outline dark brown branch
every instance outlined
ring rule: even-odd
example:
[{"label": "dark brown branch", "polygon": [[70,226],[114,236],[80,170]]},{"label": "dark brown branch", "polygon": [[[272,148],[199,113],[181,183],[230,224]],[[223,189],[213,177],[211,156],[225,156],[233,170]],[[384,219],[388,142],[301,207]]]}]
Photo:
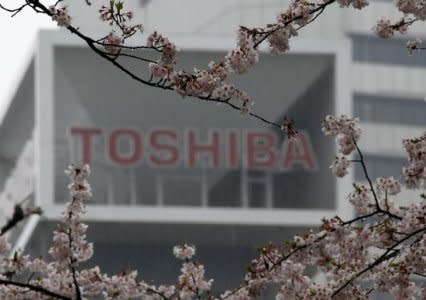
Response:
[{"label": "dark brown branch", "polygon": [[13,17],[20,12],[27,6],[28,6],[27,2],[26,4],[24,4],[16,8],[8,8],[1,4],[0,5],[0,9],[2,9],[6,11],[7,12],[12,13],[11,17]]},{"label": "dark brown branch", "polygon": [[374,188],[374,186],[368,172],[367,168],[363,154],[358,145],[357,142],[353,136],[352,140],[355,146],[359,158],[360,159],[356,161],[361,164],[364,176],[367,181],[375,202],[376,210],[381,213],[388,215],[393,218],[400,220],[402,220],[402,218],[392,213],[387,209],[383,209],[380,207],[378,197]]},{"label": "dark brown branch", "polygon": [[107,38],[105,37],[102,38],[97,40],[93,40],[93,43],[98,45],[99,46],[111,46],[115,47],[119,49],[136,50],[152,50],[161,53],[162,51],[159,47],[149,46],[136,46],[120,45],[108,43],[104,43],[103,41]]},{"label": "dark brown branch", "polygon": [[[82,40],[97,54],[108,61],[120,70],[135,80],[143,84],[153,87],[160,88],[166,90],[174,90],[173,86],[163,83],[159,84],[142,78],[143,77],[138,76],[129,70],[117,61],[116,56],[107,53],[101,50],[98,46],[104,46],[100,40],[95,40],[83,34],[76,28],[69,24],[66,28],[73,34]],[[27,4],[35,11],[39,13],[43,13],[49,16],[53,16],[48,8],[37,0],[26,0]],[[230,102],[224,102],[223,99],[219,99],[203,96],[194,96],[188,95],[188,96],[212,102],[223,103],[235,110],[241,111],[243,108]],[[265,118],[251,111],[248,115],[262,122],[277,128],[281,129],[281,124],[276,123]],[[161,52],[161,48],[143,46],[135,47],[120,45],[113,45],[120,49],[129,49],[133,50],[138,49],[149,49]],[[139,60],[143,60],[146,62],[151,62],[150,60],[141,59],[139,56]],[[121,56],[130,56],[129,54]],[[315,12],[319,10],[314,10]]]},{"label": "dark brown branch", "polygon": [[353,136],[352,139],[359,157],[359,162],[361,165],[364,175],[364,176],[368,183],[374,199],[376,207],[376,208],[379,212],[381,210],[376,192],[375,191],[372,181],[370,178],[365,161],[363,154],[358,145],[357,142]]},{"label": "dark brown branch", "polygon": [[[277,31],[286,27],[293,22],[301,19],[304,18],[304,15],[299,15],[290,19],[282,24],[277,25],[272,29],[270,31],[258,33],[263,35],[262,36],[255,44],[254,47],[256,48],[261,44],[269,37]],[[323,2],[325,3],[319,5],[315,8],[310,11],[308,15],[312,15],[318,12],[320,13],[312,18],[316,19],[321,13],[322,13],[327,6],[335,2],[337,0],[330,0],[326,2]],[[311,23],[311,21],[308,22],[308,23],[298,28],[299,29]]]},{"label": "dark brown branch", "polygon": [[55,299],[70,300],[72,300],[72,298],[61,295],[57,293],[51,291],[40,286],[38,286],[26,283],[16,282],[16,281],[0,279],[0,285],[12,286],[19,287],[30,290],[31,291],[37,292],[43,295],[50,296],[48,297],[52,297]]},{"label": "dark brown branch", "polygon": [[324,11],[326,7],[327,6],[322,6],[321,8],[316,15],[305,24],[303,24],[303,26],[298,27],[296,30],[298,31],[308,25],[316,20]]},{"label": "dark brown branch", "polygon": [[116,59],[117,58],[122,57],[126,57],[131,58],[145,62],[152,63],[157,63],[156,61],[144,58],[139,56],[120,52],[121,53],[115,54],[107,54]]},{"label": "dark brown branch", "polygon": [[2,9],[6,11],[6,12],[13,13],[17,11],[18,11],[22,10],[25,5],[26,7],[26,4],[21,6],[21,7],[13,9],[5,7],[4,5],[0,4],[0,9]]},{"label": "dark brown branch", "polygon": [[159,296],[164,300],[168,300],[172,298],[173,296],[169,298],[168,298],[162,293],[158,291],[151,288],[146,289],[147,292],[158,295]]},{"label": "dark brown branch", "polygon": [[70,264],[70,268],[72,273],[74,287],[76,292],[76,300],[82,300],[82,297],[80,287],[77,280],[75,266],[74,268],[73,264]]},{"label": "dark brown branch", "polygon": [[372,217],[380,213],[381,212],[377,210],[373,212],[365,215],[359,216],[351,220],[343,222],[342,225],[344,226],[352,224],[358,221],[364,220]]},{"label": "dark brown branch", "polygon": [[[73,245],[72,230],[70,226],[68,229],[68,237],[69,247],[71,252],[71,256],[69,264],[69,268],[70,268],[73,280],[73,282],[76,294],[76,300],[82,300],[82,297],[80,288],[77,279],[76,275],[76,271],[74,265],[75,262],[72,256],[74,251],[73,250]],[[70,210],[68,217],[71,223],[71,220],[73,216],[72,212]],[[72,203],[73,201],[74,203],[75,199],[73,196]]]}]

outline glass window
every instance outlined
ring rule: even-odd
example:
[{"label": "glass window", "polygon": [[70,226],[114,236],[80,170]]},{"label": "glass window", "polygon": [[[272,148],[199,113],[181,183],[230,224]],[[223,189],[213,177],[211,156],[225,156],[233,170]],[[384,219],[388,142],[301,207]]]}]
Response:
[{"label": "glass window", "polygon": [[[401,173],[402,168],[408,164],[407,159],[402,157],[390,157],[382,156],[368,155],[364,157],[366,162],[367,170],[371,179],[374,180],[378,177],[382,177],[397,176]],[[364,181],[365,177],[361,166],[357,163],[355,166],[355,180],[360,181]]]},{"label": "glass window", "polygon": [[354,96],[354,115],[358,117],[363,121],[382,123],[386,123],[417,126],[422,126],[426,125],[426,105],[423,99],[413,99],[391,96],[356,93]]},{"label": "glass window", "polygon": [[195,177],[177,176],[172,177],[159,177],[162,183],[163,201],[163,205],[176,206],[200,206],[202,197],[202,183],[200,179]]},{"label": "glass window", "polygon": [[264,182],[259,181],[255,181],[253,182],[249,182],[248,185],[248,203],[249,207],[256,208],[265,208],[266,206],[266,201],[267,197],[266,192],[266,186]]},{"label": "glass window", "polygon": [[373,64],[375,63],[380,64],[401,65],[409,67],[426,67],[426,61],[421,53],[415,53],[412,55],[409,54],[405,46],[407,42],[411,38],[400,38],[394,37],[391,39],[381,39],[369,34],[351,34],[353,59],[355,62],[359,62]]}]

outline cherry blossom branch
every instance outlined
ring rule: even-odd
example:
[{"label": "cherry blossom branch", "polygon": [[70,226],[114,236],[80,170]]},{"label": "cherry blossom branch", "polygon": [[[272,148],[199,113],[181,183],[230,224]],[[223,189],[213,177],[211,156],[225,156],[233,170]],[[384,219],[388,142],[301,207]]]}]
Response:
[{"label": "cherry blossom branch", "polygon": [[379,202],[378,197],[375,190],[371,179],[368,172],[366,163],[362,152],[357,143],[356,139],[352,136],[352,140],[354,144],[359,158],[356,162],[360,163],[361,166],[363,171],[364,178],[367,180],[369,187],[374,199],[376,207],[376,212],[379,213],[383,213],[390,216],[391,217],[401,220],[402,219],[401,217],[394,214],[389,211],[389,207],[387,201],[387,192],[385,191],[386,195],[385,198],[386,206],[388,206],[384,209],[381,208]]},{"label": "cherry blossom branch", "polygon": [[[70,258],[69,267],[71,271],[73,280],[74,288],[76,292],[76,299],[78,300],[82,300],[82,297],[80,287],[77,281],[76,272],[75,265],[74,267],[75,261],[75,259],[71,256]],[[72,231],[72,227],[70,226],[68,230],[69,248],[70,252],[73,253],[73,244]],[[73,216],[73,214],[71,210],[68,215],[69,221],[71,223]],[[72,202],[76,201],[76,200],[73,196],[73,198]]]},{"label": "cherry blossom branch", "polygon": [[317,5],[316,7],[305,14],[296,15],[295,17],[291,18],[283,23],[275,26],[270,30],[266,32],[256,32],[253,34],[258,34],[262,36],[254,45],[255,49],[259,46],[264,42],[272,35],[278,31],[285,28],[294,22],[302,19],[308,17],[305,15],[314,15],[314,17],[307,22],[300,26],[297,30],[299,30],[309,24],[316,20],[324,11],[326,7],[337,1],[335,0],[329,0]]},{"label": "cherry blossom branch", "polygon": [[[153,50],[162,53],[163,49],[161,47],[151,46],[130,46],[114,43],[105,42],[105,39],[95,40],[84,34],[75,27],[67,23],[65,27],[73,34],[84,41],[96,54],[105,59],[111,63],[120,70],[132,78],[132,79],[149,86],[166,90],[176,90],[174,86],[164,84],[169,80],[158,82],[153,82],[152,77],[148,80],[145,79],[137,75],[122,65],[117,59],[120,57],[130,57],[144,62],[155,63],[155,61],[131,54],[122,53],[122,49],[138,50],[136,49]],[[249,101],[243,99],[243,107],[230,102],[230,99],[224,99],[220,97],[214,97],[210,92],[207,96],[199,95],[200,96],[188,94],[187,96],[193,97],[202,100],[213,102],[226,104],[226,106],[241,112],[247,111],[249,115],[265,123],[273,126],[281,129],[282,125],[268,120],[265,118],[253,112],[248,112]],[[55,12],[60,11],[50,9],[45,6],[38,0],[26,0],[28,5],[35,10],[43,13],[53,18],[56,17]],[[111,53],[101,50],[98,46],[115,49],[116,53]],[[119,24],[118,20],[114,19],[114,23]]]},{"label": "cherry blossom branch", "polygon": [[[276,252],[277,248],[272,245],[262,247],[260,250],[261,254],[260,256],[252,261],[252,264],[249,268],[249,272],[247,273],[245,281],[237,288],[224,294],[220,299],[226,299],[231,298],[235,296],[235,299],[239,299],[238,297],[238,293],[245,289],[250,289],[251,279],[255,280],[257,277],[264,278],[268,278],[273,274],[275,270],[281,267],[282,263],[288,260],[300,252],[316,246],[321,241],[325,239],[328,233],[326,232],[319,232],[312,241],[299,245],[296,244],[295,240],[288,241],[290,242],[293,248],[290,248],[287,253]],[[269,256],[270,251],[274,251],[273,255],[275,259]],[[265,263],[263,262],[265,258],[269,261]],[[262,266],[261,270],[258,266]]]},{"label": "cherry blossom branch", "polygon": [[[150,80],[145,80],[138,76],[133,73],[116,61],[116,59],[111,57],[106,53],[95,46],[94,45],[93,40],[82,34],[72,26],[69,26],[68,29],[79,37],[85,41],[92,50],[103,58],[107,60],[119,69],[125,73],[133,79],[141,83],[154,87],[160,88],[166,90],[173,90],[173,88],[159,83],[160,82],[155,83]],[[230,102],[231,99],[226,99],[224,100],[216,98],[212,98],[211,96],[198,96],[197,98],[204,101],[213,102],[217,103],[224,104],[233,109],[241,112],[241,107]],[[248,114],[253,117],[267,124],[275,127],[281,129],[282,125],[271,121],[253,112],[249,112]],[[124,54],[123,56],[129,56]],[[138,59],[146,60],[142,58]]]},{"label": "cherry blossom branch", "polygon": [[[223,104],[232,109],[248,115],[262,122],[282,130],[284,125],[269,120],[253,112],[250,112],[251,100],[247,94],[225,83],[226,76],[222,77],[213,87],[205,84],[204,74],[215,70],[207,69],[194,74],[174,71],[171,65],[175,63],[175,46],[159,34],[154,32],[151,44],[147,46],[137,46],[133,47],[124,45],[125,40],[131,37],[139,30],[143,29],[142,24],[130,25],[128,21],[133,17],[133,12],[123,12],[124,3],[120,1],[110,1],[110,6],[103,6],[100,10],[102,20],[109,22],[111,26],[116,26],[121,32],[121,37],[115,34],[114,30],[101,39],[95,40],[85,35],[70,23],[71,18],[68,13],[66,8],[55,8],[59,1],[54,5],[48,8],[38,0],[26,0],[27,5],[36,11],[47,15],[81,39],[97,54],[111,63],[120,70],[138,82],[152,87],[176,91],[182,95]],[[363,0],[353,0],[349,1],[337,0],[330,0],[324,3],[310,3],[296,0],[285,12],[281,13],[277,23],[265,25],[265,29],[259,28],[249,29],[244,27],[240,28],[238,48],[229,52],[224,60],[215,64],[217,66],[225,66],[219,72],[224,72],[227,66],[226,72],[232,71],[238,74],[244,72],[258,60],[258,46],[268,39],[273,52],[285,52],[288,48],[288,39],[297,34],[297,31],[314,21],[325,9],[329,5],[337,1],[342,6],[348,6],[352,4],[356,9],[365,6]],[[145,79],[126,68],[117,59],[121,57],[131,58],[149,64],[151,72],[149,79]],[[123,53],[124,49],[137,50],[156,50],[162,55],[158,62],[138,55]],[[233,98],[239,99],[241,104],[230,103]],[[153,75],[164,79],[157,82],[153,81]],[[297,24],[299,28],[294,28],[293,24]],[[103,46],[106,51],[100,50]]]},{"label": "cherry blossom branch", "polygon": [[421,233],[422,233],[426,232],[426,227],[423,227],[411,233],[394,244],[390,247],[381,255],[375,260],[365,268],[354,275],[347,281],[335,291],[333,292],[332,297],[334,297],[345,288],[361,276],[367,272],[371,271],[373,268],[386,261],[394,257],[398,254],[399,251],[394,251],[396,248],[406,241]]},{"label": "cherry blossom branch", "polygon": [[343,226],[350,225],[359,221],[361,221],[369,219],[372,217],[376,216],[378,214],[382,212],[380,211],[376,209],[376,210],[368,214],[359,216],[347,221],[342,222],[342,224]]},{"label": "cherry blossom branch", "polygon": [[41,294],[44,295],[58,299],[67,300],[72,300],[72,298],[71,297],[67,297],[57,293],[51,291],[40,286],[33,285],[31,284],[25,283],[9,280],[0,279],[0,285],[11,286],[18,287],[30,290]]},{"label": "cherry blossom branch", "polygon": [[359,159],[358,161],[361,165],[363,172],[364,177],[367,181],[369,185],[371,193],[372,193],[375,203],[377,211],[381,211],[380,204],[379,206],[378,198],[369,175],[366,164],[364,158],[363,154],[358,145],[356,140],[352,135],[352,140],[355,146]]},{"label": "cherry blossom branch", "polygon": [[[340,270],[339,262],[333,262],[334,258],[322,253],[324,247],[331,243],[336,243],[335,239],[342,239],[342,245],[337,248],[336,259],[354,245],[351,241],[345,244],[344,235],[357,234],[362,230],[370,231],[375,230],[382,232],[391,240],[393,245],[387,247],[385,242],[382,246],[380,241],[375,241],[376,249],[383,249],[385,253],[374,262],[367,265],[366,269],[358,277],[369,271],[373,267],[383,261],[393,259],[399,256],[400,251],[395,248],[417,234],[423,233],[426,227],[411,233],[399,234],[402,238],[393,242],[394,236],[386,234],[389,226],[409,228],[417,225],[403,224],[407,222],[414,222],[408,214],[405,219],[391,212],[392,208],[387,195],[393,195],[399,191],[399,186],[391,180],[378,179],[377,188],[379,192],[385,194],[386,210],[379,205],[379,196],[375,190],[367,170],[365,161],[361,151],[357,144],[360,132],[356,125],[357,120],[342,116],[336,118],[328,116],[323,125],[323,130],[326,135],[338,136],[340,151],[347,156],[354,150],[359,152],[360,156],[359,162],[363,165],[366,177],[370,180],[370,186],[377,200],[374,210],[345,222],[341,221],[338,217],[329,220],[325,220],[320,232],[308,234],[304,237],[295,237],[291,244],[295,248],[283,251],[276,247],[263,247],[261,256],[253,261],[253,267],[246,276],[245,282],[237,289],[225,294],[224,298],[239,299],[250,293],[250,289],[254,288],[257,294],[263,287],[265,282],[274,282],[282,269],[292,266],[298,269],[301,264],[301,258],[303,258],[305,267],[310,260],[316,261],[320,258],[337,265],[336,273]],[[342,293],[348,293],[345,288],[350,285],[354,288],[353,284],[358,276],[347,275],[351,278],[339,288],[334,287],[332,297]],[[346,169],[350,162],[346,160],[338,160],[344,164],[341,166],[331,166],[336,169],[336,174],[347,174]],[[355,222],[372,220],[377,215],[384,216],[374,225],[362,225],[352,226]],[[362,246],[363,242],[359,241],[360,247],[360,258],[368,256],[361,251],[368,248]],[[299,290],[304,296],[296,294],[296,298],[306,298],[306,290]],[[423,241],[424,237],[420,235],[415,242]],[[259,287],[249,287],[256,284],[255,281],[259,279]],[[421,152],[424,148],[416,146],[414,148]],[[422,159],[419,155],[413,152],[412,156]],[[364,203],[352,202],[355,207]],[[422,209],[416,205],[413,209]],[[424,224],[424,218],[418,220]],[[352,272],[353,266],[347,269]],[[397,232],[390,227],[391,232]],[[344,260],[340,263],[349,263]],[[285,288],[292,289],[291,285]],[[313,288],[307,285],[308,290]],[[341,278],[342,275],[335,274]],[[299,287],[304,284],[299,283]],[[416,139],[413,141],[418,143]]]},{"label": "cherry blossom branch", "polygon": [[408,30],[409,26],[410,26],[421,19],[416,18],[411,18],[406,16],[405,16],[398,21],[393,23],[392,24],[391,20],[383,18],[379,20],[375,26],[373,27],[373,31],[381,38],[382,38],[386,39],[391,37],[396,33],[394,32],[398,32],[401,34],[405,34]]},{"label": "cherry blossom branch", "polygon": [[81,290],[77,280],[75,266],[74,268],[73,264],[70,264],[70,268],[72,273],[74,287],[76,292],[76,299],[78,300],[82,300]]}]

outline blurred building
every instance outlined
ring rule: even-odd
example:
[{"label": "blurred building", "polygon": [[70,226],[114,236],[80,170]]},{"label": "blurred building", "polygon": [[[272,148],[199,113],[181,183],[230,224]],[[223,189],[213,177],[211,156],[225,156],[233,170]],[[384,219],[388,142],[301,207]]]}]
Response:
[{"label": "blurred building", "polygon": [[[366,12],[332,8],[294,39],[291,52],[283,56],[273,56],[263,52],[260,63],[249,74],[231,79],[236,85],[250,94],[255,101],[254,111],[278,123],[285,115],[294,118],[301,133],[298,141],[289,141],[278,131],[252,118],[243,117],[227,107],[182,98],[175,93],[146,87],[132,80],[84,47],[83,43],[60,31],[45,31],[40,34],[35,51],[29,55],[28,67],[20,80],[0,127],[0,178],[4,185],[1,197],[5,219],[10,213],[14,203],[25,199],[43,207],[44,217],[33,216],[20,229],[16,237],[16,248],[26,247],[34,255],[45,254],[50,244],[52,231],[68,198],[63,170],[70,163],[90,162],[93,170],[91,178],[94,196],[88,207],[89,237],[95,244],[94,263],[102,265],[105,271],[118,271],[130,268],[138,268],[142,277],[158,282],[168,281],[172,283],[179,271],[179,263],[172,258],[172,245],[187,242],[198,245],[197,258],[206,265],[207,275],[215,278],[216,292],[239,283],[249,260],[256,255],[255,246],[271,242],[280,242],[319,224],[321,217],[339,214],[349,218],[351,214],[344,197],[351,188],[351,178],[335,181],[328,167],[334,155],[334,142],[322,136],[319,125],[324,115],[332,113],[357,114],[363,122],[362,148],[366,154],[372,176],[395,175],[405,162],[400,141],[402,137],[418,135],[425,126],[424,88],[421,82],[424,61],[405,53],[403,40],[382,41],[374,38],[369,31],[381,14],[387,15],[392,3],[376,1]],[[210,60],[220,60],[235,43],[233,39],[237,25],[258,25],[270,22],[284,5],[285,1],[218,1],[206,3],[192,0],[174,1],[133,1],[135,14],[141,16],[147,32],[157,29],[172,38],[181,50],[179,55],[180,67],[188,69],[206,66]],[[69,11],[83,31],[103,35],[107,27],[83,20],[95,18],[96,12],[73,2]],[[129,63],[129,68],[142,73],[146,70]],[[353,175],[358,181],[363,179],[356,169]]]},{"label": "blurred building", "polygon": [[[327,43],[327,39],[349,39],[351,43],[351,66],[347,77],[352,94],[354,115],[358,116],[363,122],[364,136],[361,142],[371,169],[373,177],[397,174],[406,161],[401,144],[401,138],[420,135],[426,126],[426,108],[425,101],[426,89],[423,83],[426,63],[422,51],[410,55],[405,47],[407,41],[417,38],[425,39],[424,25],[420,22],[411,26],[408,35],[399,35],[387,40],[377,38],[372,32],[372,28],[380,18],[386,17],[396,21],[403,16],[395,7],[393,1],[381,0],[373,0],[364,10],[349,8],[342,9],[335,5],[328,7],[315,23],[301,30],[299,38],[323,39],[322,43]],[[253,26],[260,26],[274,21],[278,12],[284,10],[290,1],[284,0],[243,0],[206,2],[191,0],[175,3],[165,0],[159,1],[135,1],[130,4],[149,32],[157,30],[171,36],[199,36],[217,38],[234,38],[238,25]],[[75,8],[85,12],[81,19],[76,20],[89,31],[102,32],[106,28],[84,23],[83,19],[88,16],[95,17],[93,12],[82,7]],[[361,171],[357,170],[355,176],[358,181],[362,179]],[[411,197],[415,195],[404,194],[402,198]]]}]

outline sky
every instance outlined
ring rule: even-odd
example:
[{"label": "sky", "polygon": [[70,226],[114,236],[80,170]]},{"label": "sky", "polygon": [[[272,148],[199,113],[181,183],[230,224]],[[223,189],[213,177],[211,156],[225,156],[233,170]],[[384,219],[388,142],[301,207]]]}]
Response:
[{"label": "sky", "polygon": [[[14,93],[17,84],[23,74],[23,70],[27,67],[28,59],[32,52],[35,46],[37,32],[42,28],[56,28],[55,24],[46,15],[39,15],[28,9],[21,12],[13,18],[6,12],[0,10],[0,25],[3,41],[3,45],[0,49],[0,80],[1,84],[0,93],[0,118],[2,118],[6,105]],[[12,7],[19,1],[1,1],[6,7]]]}]

